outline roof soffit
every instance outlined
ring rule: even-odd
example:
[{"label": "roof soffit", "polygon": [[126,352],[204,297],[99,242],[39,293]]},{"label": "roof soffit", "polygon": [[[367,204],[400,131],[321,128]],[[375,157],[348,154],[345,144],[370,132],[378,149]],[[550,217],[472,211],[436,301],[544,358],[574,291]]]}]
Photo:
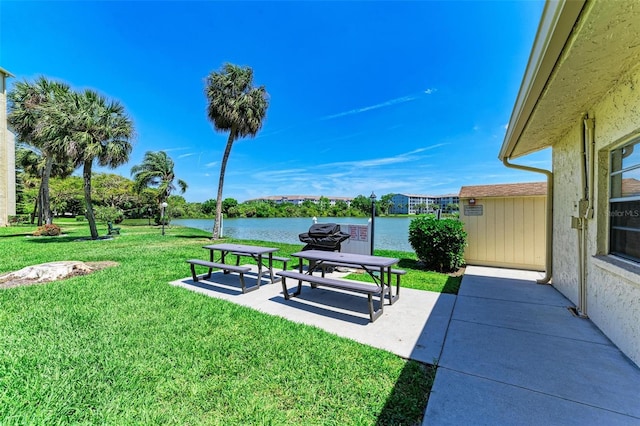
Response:
[{"label": "roof soffit", "polygon": [[614,2],[600,1],[590,1],[580,17],[552,73],[509,158],[521,156],[550,146],[564,136],[589,109],[598,102],[632,69],[640,62],[640,3],[621,1]]}]

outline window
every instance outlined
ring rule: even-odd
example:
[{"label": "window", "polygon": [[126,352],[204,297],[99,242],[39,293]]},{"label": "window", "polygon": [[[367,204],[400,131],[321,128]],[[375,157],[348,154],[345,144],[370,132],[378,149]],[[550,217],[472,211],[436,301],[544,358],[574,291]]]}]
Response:
[{"label": "window", "polygon": [[640,141],[637,140],[611,152],[611,173],[610,177],[611,193],[609,214],[610,218],[610,253],[638,262],[640,262]]}]

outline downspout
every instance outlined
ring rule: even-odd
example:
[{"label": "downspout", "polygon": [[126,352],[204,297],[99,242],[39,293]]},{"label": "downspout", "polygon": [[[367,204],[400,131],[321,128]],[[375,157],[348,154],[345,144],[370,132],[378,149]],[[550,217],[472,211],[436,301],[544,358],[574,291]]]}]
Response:
[{"label": "downspout", "polygon": [[504,157],[502,160],[504,165],[509,168],[532,172],[545,174],[547,179],[547,196],[546,219],[546,239],[545,276],[537,281],[538,284],[548,284],[552,277],[552,257],[553,217],[553,175],[551,171],[522,165],[512,164],[508,162],[508,158]]},{"label": "downspout", "polygon": [[582,198],[579,202],[578,220],[577,227],[579,235],[578,247],[579,251],[578,267],[579,293],[579,304],[577,309],[578,314],[582,317],[587,317],[587,276],[588,236],[588,222],[593,218],[594,212],[594,168],[595,140],[594,136],[595,120],[585,115],[583,119],[583,128],[581,142],[582,157],[581,174]]}]

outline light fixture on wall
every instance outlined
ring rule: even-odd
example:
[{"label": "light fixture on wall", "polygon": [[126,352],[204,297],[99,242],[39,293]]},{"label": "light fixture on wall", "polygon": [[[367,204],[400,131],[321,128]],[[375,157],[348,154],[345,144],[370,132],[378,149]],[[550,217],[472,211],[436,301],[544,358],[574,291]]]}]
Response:
[{"label": "light fixture on wall", "polygon": [[476,201],[475,198],[471,198],[470,200],[469,198],[469,205],[475,205]]}]

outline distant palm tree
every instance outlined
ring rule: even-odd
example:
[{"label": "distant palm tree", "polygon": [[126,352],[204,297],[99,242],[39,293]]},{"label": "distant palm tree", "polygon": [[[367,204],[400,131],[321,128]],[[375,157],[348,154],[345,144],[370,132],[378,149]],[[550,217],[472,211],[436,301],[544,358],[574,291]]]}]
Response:
[{"label": "distant palm tree", "polygon": [[249,67],[241,67],[226,63],[219,72],[211,72],[206,80],[205,94],[208,102],[207,113],[209,119],[213,124],[216,131],[228,131],[229,135],[221,164],[216,203],[216,213],[212,238],[218,240],[220,233],[220,224],[222,216],[223,186],[226,167],[233,143],[237,139],[247,137],[254,137],[261,128],[268,106],[268,94],[263,86],[253,88],[253,70]]},{"label": "distant palm tree", "polygon": [[[159,204],[164,203],[176,188],[174,184],[175,177],[173,160],[163,151],[153,152],[146,152],[142,163],[132,167],[131,171],[134,181],[134,189],[137,193],[141,193],[145,188],[151,187],[156,188],[157,192],[156,198]],[[188,186],[185,181],[179,179],[176,181],[181,193],[183,193],[187,190]]]},{"label": "distant palm tree", "polygon": [[131,140],[134,132],[132,120],[127,116],[124,108],[118,101],[109,101],[104,97],[91,90],[86,90],[81,93],[74,93],[73,102],[68,105],[69,109],[61,112],[60,120],[66,119],[70,120],[73,132],[65,142],[65,146],[70,157],[74,159],[76,166],[83,166],[84,195],[86,207],[86,216],[89,224],[92,239],[98,239],[98,233],[91,198],[91,188],[92,166],[96,160],[99,165],[114,168],[127,162],[132,149]]},{"label": "distant palm tree", "polygon": [[40,77],[34,83],[24,82],[17,82],[8,96],[9,106],[8,123],[17,135],[18,140],[35,148],[41,153],[44,160],[39,173],[40,179],[38,225],[43,223],[52,224],[53,218],[50,207],[49,190],[49,181],[55,161],[65,162],[64,157],[63,142],[67,129],[57,123],[57,113],[68,99],[70,94],[70,88],[66,84],[49,80],[45,77]]}]

